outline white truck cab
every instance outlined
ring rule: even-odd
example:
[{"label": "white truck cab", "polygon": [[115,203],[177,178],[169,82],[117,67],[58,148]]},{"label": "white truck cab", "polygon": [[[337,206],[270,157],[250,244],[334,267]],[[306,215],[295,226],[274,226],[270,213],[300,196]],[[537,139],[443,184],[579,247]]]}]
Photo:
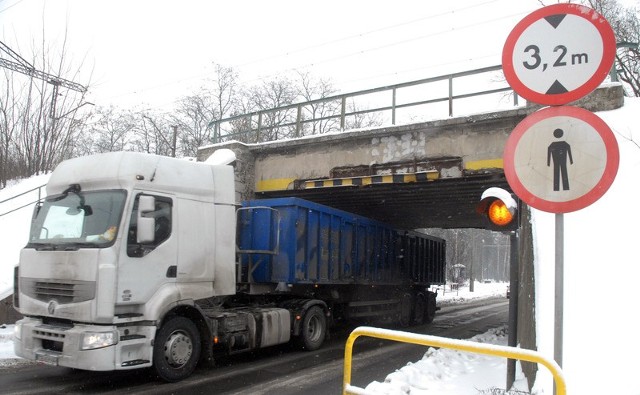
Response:
[{"label": "white truck cab", "polygon": [[[35,208],[28,244],[21,252],[16,278],[15,307],[25,318],[16,323],[15,353],[24,358],[67,367],[95,370],[118,370],[165,364],[169,380],[181,378],[190,367],[184,365],[197,351],[186,332],[201,329],[192,323],[186,324],[177,318],[197,315],[194,305],[195,300],[235,294],[235,196],[233,167],[224,165],[212,165],[138,153],[116,152],[72,159],[61,163],[54,171],[47,186],[47,199]],[[158,345],[157,330],[166,332]]]}]

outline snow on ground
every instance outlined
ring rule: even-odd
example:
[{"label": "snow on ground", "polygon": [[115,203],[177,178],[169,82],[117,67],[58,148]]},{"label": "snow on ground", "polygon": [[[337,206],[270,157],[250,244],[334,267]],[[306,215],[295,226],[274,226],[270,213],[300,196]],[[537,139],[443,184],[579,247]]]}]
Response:
[{"label": "snow on ground", "polygon": [[[464,395],[491,394],[496,388],[504,388],[506,381],[506,359],[502,358],[463,352],[449,349],[429,347],[420,361],[411,361],[405,366],[388,374],[383,382],[374,381],[364,388],[368,393],[384,395],[406,395],[449,394]],[[462,303],[472,300],[493,297],[506,297],[508,283],[498,282],[475,282],[474,292],[470,292],[468,283],[456,289],[451,289],[451,285],[432,287],[438,290],[438,306]],[[467,340],[488,344],[507,346],[507,327],[493,328],[487,332],[473,337]],[[526,379],[518,368],[514,390],[527,390]]]},{"label": "snow on ground", "polygon": [[14,352],[12,338],[14,325],[0,325],[0,365],[5,364],[7,359],[17,358]]},{"label": "snow on ground", "polygon": [[[368,392],[377,394],[394,395],[418,395],[439,394],[476,395],[480,393],[492,393],[491,390],[505,387],[507,359],[502,358],[441,348],[437,349],[430,347],[421,360],[414,363],[410,362],[405,366],[392,373],[388,374],[384,382],[372,382],[364,389]],[[507,336],[506,327],[492,329],[483,334],[475,336],[468,340],[488,344],[506,346],[507,342]],[[526,390],[526,381],[522,373],[518,370],[513,390]]]}]

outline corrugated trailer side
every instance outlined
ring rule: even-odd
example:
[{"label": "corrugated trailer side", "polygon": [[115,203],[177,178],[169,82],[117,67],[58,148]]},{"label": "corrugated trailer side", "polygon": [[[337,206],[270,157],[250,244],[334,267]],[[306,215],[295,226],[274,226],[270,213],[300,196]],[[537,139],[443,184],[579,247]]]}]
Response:
[{"label": "corrugated trailer side", "polygon": [[428,290],[430,285],[444,282],[445,248],[444,240],[420,233],[400,231],[384,223],[297,198],[277,198],[245,202],[238,215],[238,254],[240,258],[239,295],[271,300],[278,305],[290,309],[294,305],[303,305],[309,300],[320,301],[333,321],[378,320],[397,322],[403,324],[432,322],[436,311],[436,294]]},{"label": "corrugated trailer side", "polygon": [[402,235],[402,264],[403,270],[407,270],[412,282],[428,286],[436,284],[444,284],[446,278],[445,274],[446,268],[446,240],[419,232],[411,231],[405,231]]},{"label": "corrugated trailer side", "polygon": [[397,261],[399,255],[400,241],[399,233],[389,225],[363,217],[297,198],[277,198],[245,202],[238,221],[239,237],[239,250],[243,251],[241,263],[243,273],[247,273],[244,280],[248,282],[300,284],[391,284],[403,282],[406,278]]}]

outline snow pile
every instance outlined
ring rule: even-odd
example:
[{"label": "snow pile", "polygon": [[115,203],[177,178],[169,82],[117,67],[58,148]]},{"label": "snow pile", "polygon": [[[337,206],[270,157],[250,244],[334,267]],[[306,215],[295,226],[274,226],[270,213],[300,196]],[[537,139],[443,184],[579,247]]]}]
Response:
[{"label": "snow pile", "polygon": [[14,325],[0,325],[0,366],[6,365],[6,359],[13,359],[17,358],[14,352],[13,342],[12,338]]},{"label": "snow pile", "polygon": [[452,288],[449,284],[445,285],[433,286],[430,290],[438,294],[437,299],[438,305],[446,305],[462,303],[470,300],[491,297],[506,297],[508,283],[502,282],[480,282],[476,281],[474,284],[474,292],[470,292],[470,287],[468,282],[456,288]]},{"label": "snow pile", "polygon": [[[430,347],[421,360],[415,363],[410,363],[387,376],[384,382],[373,381],[364,389],[369,393],[373,394],[396,395],[445,394],[474,395],[500,387],[504,388],[507,359],[502,358],[447,349],[437,349]],[[471,341],[496,345],[507,345],[506,327],[491,330],[483,334],[474,336]],[[519,371],[514,389],[526,390],[526,382],[523,375]]]}]

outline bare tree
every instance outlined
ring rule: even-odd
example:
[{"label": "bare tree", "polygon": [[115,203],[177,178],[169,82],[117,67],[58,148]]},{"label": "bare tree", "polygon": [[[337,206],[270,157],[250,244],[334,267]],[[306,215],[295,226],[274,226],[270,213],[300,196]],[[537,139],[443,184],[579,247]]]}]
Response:
[{"label": "bare tree", "polygon": [[16,97],[16,91],[13,86],[14,82],[6,72],[4,82],[7,89],[1,90],[0,103],[0,188],[5,187],[8,180],[18,175],[17,164],[13,149],[14,137],[18,132],[21,122],[20,118],[21,114],[19,110],[19,101]]},{"label": "bare tree", "polygon": [[155,113],[148,111],[144,111],[137,114],[137,124],[133,131],[134,135],[131,142],[131,148],[135,151],[167,156],[173,156],[176,148],[173,143],[174,130],[171,120],[166,114]]},{"label": "bare tree", "polygon": [[68,76],[76,77],[82,64],[73,67],[66,53],[66,38],[58,49],[49,48],[43,36],[38,50],[33,47],[29,62],[15,51],[14,56],[38,72],[24,73],[18,68],[4,68],[5,77],[0,83],[3,92],[1,108],[3,118],[2,123],[2,161],[9,160],[16,165],[10,177],[23,177],[52,170],[58,162],[72,156],[74,139],[82,128],[84,118],[77,119],[76,115],[83,101],[86,90],[79,91],[67,89]]},{"label": "bare tree", "polygon": [[215,64],[215,73],[214,78],[206,82],[205,86],[195,93],[181,98],[178,102],[178,107],[174,119],[174,123],[179,129],[179,141],[182,153],[188,156],[195,156],[199,146],[212,141],[219,141],[221,132],[212,122],[228,116],[233,110],[239,98],[238,74],[231,68]]},{"label": "bare tree", "polygon": [[[292,104],[299,95],[293,84],[289,79],[283,77],[279,77],[275,79],[263,82],[262,84],[251,88],[247,91],[247,100],[251,107],[260,110],[267,110],[274,109]],[[293,109],[277,110],[264,112],[260,120],[260,126],[261,131],[258,141],[270,141],[284,138],[293,137],[295,130],[295,125],[291,126],[283,126],[286,124],[295,124],[296,111]]]},{"label": "bare tree", "polygon": [[345,121],[346,129],[356,129],[360,128],[381,126],[384,122],[379,112],[374,112],[362,107],[358,107],[353,100],[348,102],[346,112],[353,115],[347,116]]},{"label": "bare tree", "polygon": [[617,78],[622,82],[627,94],[638,97],[640,94],[640,51],[638,47],[640,43],[640,22],[638,16],[638,9],[626,8],[620,5],[617,0],[583,0],[583,4],[587,5],[606,18],[612,27],[616,38],[617,47],[615,64],[614,65]]},{"label": "bare tree", "polygon": [[90,153],[99,153],[119,151],[128,149],[133,136],[132,133],[136,126],[136,122],[133,115],[127,111],[121,111],[112,106],[107,108],[98,108],[95,115],[96,121],[86,130],[91,137]]},{"label": "bare tree", "polygon": [[193,95],[184,97],[178,101],[178,107],[173,118],[173,123],[180,130],[179,141],[183,156],[196,156],[198,147],[208,143],[210,136],[209,125],[212,120],[217,118],[217,109],[216,103],[212,102],[213,96],[203,90]]},{"label": "bare tree", "polygon": [[[338,118],[330,118],[333,116],[339,115],[340,101],[321,101],[304,106],[302,116],[303,120],[307,119],[314,120],[304,124],[301,135],[316,134],[324,133],[335,130],[339,130],[340,123]],[[307,72],[298,72],[299,94],[304,101],[311,102],[320,99],[324,99],[336,94],[337,90],[334,88],[329,80],[321,78],[317,79],[313,77]]]},{"label": "bare tree", "polygon": [[212,83],[214,100],[217,106],[217,110],[216,114],[219,119],[228,115],[233,109],[238,99],[239,92],[238,79],[238,74],[230,67],[226,67],[216,64],[215,67],[216,77]]}]

